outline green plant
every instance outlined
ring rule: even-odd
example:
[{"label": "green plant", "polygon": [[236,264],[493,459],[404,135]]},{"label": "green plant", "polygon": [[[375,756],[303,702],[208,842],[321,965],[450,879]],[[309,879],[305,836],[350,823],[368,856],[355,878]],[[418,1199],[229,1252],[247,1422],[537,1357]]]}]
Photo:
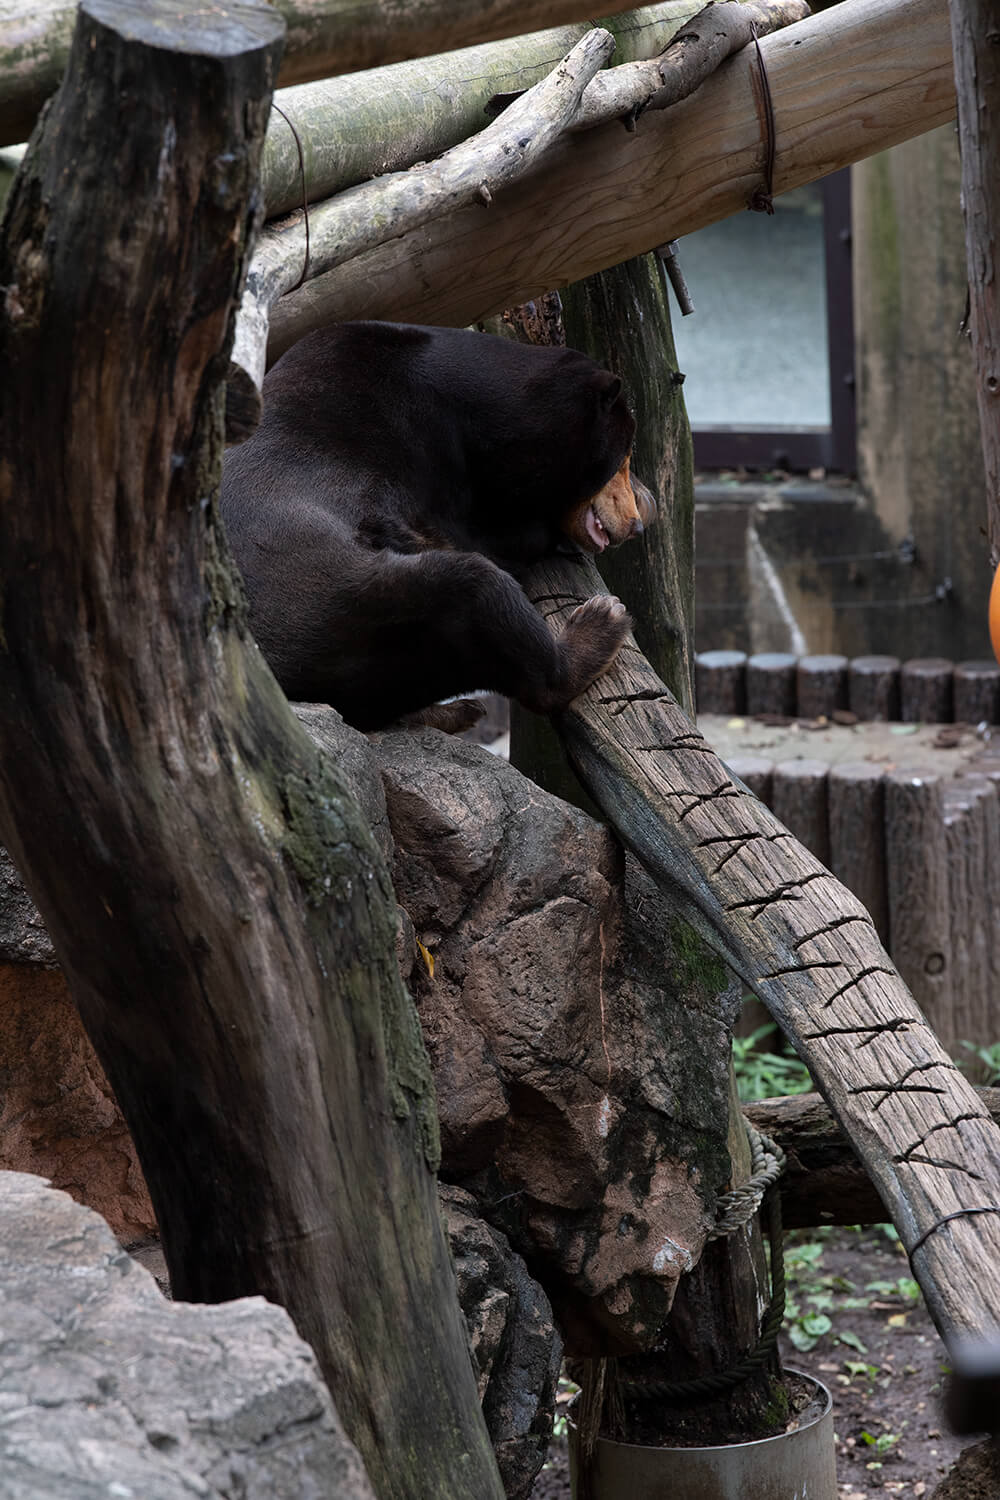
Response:
[{"label": "green plant", "polygon": [[881,1297],[896,1297],[908,1303],[917,1304],[920,1300],[922,1295],[918,1283],[910,1277],[902,1276],[893,1281],[885,1280],[877,1280],[866,1283],[865,1290],[874,1293]]},{"label": "green plant", "polygon": [[562,1439],[568,1436],[569,1421],[568,1416],[569,1408],[580,1392],[580,1387],[574,1382],[564,1375],[560,1375],[558,1382],[556,1401],[556,1407],[553,1424],[553,1436],[558,1439]]},{"label": "green plant", "polygon": [[733,1062],[740,1097],[743,1102],[752,1102],[771,1097],[809,1092],[814,1086],[807,1069],[797,1058],[762,1050],[761,1042],[777,1033],[777,1028],[772,1021],[757,1028],[747,1037],[734,1037],[733,1042]]},{"label": "green plant", "polygon": [[[970,1053],[982,1067],[973,1068],[971,1059],[960,1057],[956,1059],[958,1066],[966,1071],[973,1072],[981,1082],[987,1086],[993,1086],[1000,1082],[1000,1041],[987,1045],[979,1045],[963,1040],[959,1045]],[[988,1076],[981,1077],[984,1067]]]},{"label": "green plant", "polygon": [[875,1453],[879,1459],[884,1458],[895,1446],[899,1441],[900,1435],[889,1432],[883,1433],[876,1437],[866,1431],[862,1431],[861,1438],[866,1445],[874,1449]]}]

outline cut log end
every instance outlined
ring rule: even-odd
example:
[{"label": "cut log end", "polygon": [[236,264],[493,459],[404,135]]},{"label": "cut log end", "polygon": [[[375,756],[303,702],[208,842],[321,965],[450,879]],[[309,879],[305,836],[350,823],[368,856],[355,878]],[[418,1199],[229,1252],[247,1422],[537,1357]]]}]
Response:
[{"label": "cut log end", "polygon": [[154,7],[142,0],[82,0],[80,11],[98,24],[121,36],[123,40],[181,54],[219,59],[241,57],[262,47],[269,48],[284,38],[285,18],[265,0],[243,0],[237,5],[194,8],[185,0],[158,0]]}]

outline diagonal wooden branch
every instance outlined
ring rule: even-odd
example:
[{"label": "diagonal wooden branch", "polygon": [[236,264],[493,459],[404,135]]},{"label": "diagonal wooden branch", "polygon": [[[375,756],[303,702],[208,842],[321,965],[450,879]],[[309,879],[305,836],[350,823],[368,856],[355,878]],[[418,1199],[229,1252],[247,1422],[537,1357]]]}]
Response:
[{"label": "diagonal wooden branch", "polygon": [[724,0],[706,5],[683,29],[660,57],[601,72],[587,88],[572,130],[585,130],[618,118],[632,120],[647,109],[665,109],[687,97],[730,56],[750,43],[755,32],[761,37],[806,18],[810,13],[808,0]]},{"label": "diagonal wooden branch", "polygon": [[323,274],[363,251],[424,225],[441,213],[479,199],[489,203],[492,194],[522,174],[565,130],[577,111],[585,87],[615,50],[612,34],[596,27],[577,43],[553,72],[519,99],[504,116],[473,139],[457,146],[436,161],[343,193],[310,213],[308,267],[303,216],[262,233],[249,271],[237,323],[227,395],[227,437],[231,442],[250,434],[259,416],[259,391],[264,375],[269,311],[275,301],[297,283],[305,267],[309,275]]},{"label": "diagonal wooden branch", "polygon": [[[973,1090],[943,1051],[882,947],[866,909],[726,769],[635,646],[629,644],[612,670],[561,716],[557,726],[582,782],[626,844],[669,891],[691,923],[763,1000],[801,1055],[895,1221],[935,1321],[948,1341],[1000,1332],[1000,1131]],[[527,590],[556,632],[579,601],[604,589],[593,564],[559,560],[533,570]]]},{"label": "diagonal wooden branch", "polygon": [[[377,176],[407,169],[418,162],[429,161],[488,126],[487,106],[494,95],[520,93],[545,78],[595,23],[585,22],[352,74],[346,74],[281,89],[274,98],[282,113],[274,112],[268,126],[260,175],[267,219],[297,210],[304,200],[316,202]],[[617,65],[656,58],[702,7],[698,0],[665,0],[619,16],[605,26],[615,36]],[[303,147],[303,163],[290,124]]]}]

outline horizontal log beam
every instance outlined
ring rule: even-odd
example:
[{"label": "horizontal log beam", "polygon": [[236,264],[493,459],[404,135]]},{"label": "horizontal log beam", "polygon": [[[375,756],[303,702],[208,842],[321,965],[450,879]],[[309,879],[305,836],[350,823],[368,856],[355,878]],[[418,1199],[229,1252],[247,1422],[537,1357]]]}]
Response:
[{"label": "horizontal log beam", "polygon": [[[578,22],[581,32],[596,24],[580,0],[410,0],[403,6],[392,0],[271,0],[287,22],[287,35],[279,78],[282,87],[376,67]],[[16,2],[0,11],[0,146],[26,141],[44,101],[58,88],[67,60],[77,6],[64,0],[36,0],[22,7]],[[607,0],[609,17],[620,16],[626,28],[628,7],[619,0]],[[648,6],[633,14],[645,23],[666,6]],[[556,60],[578,39],[576,35],[554,49]]]},{"label": "horizontal log beam", "polygon": [[[665,108],[692,93],[728,56],[746,46],[754,35],[761,36],[808,15],[806,0],[724,0],[706,5],[657,58],[604,69],[616,45],[609,31],[599,27],[585,33],[558,66],[532,86],[509,97],[498,119],[431,161],[422,161],[407,171],[387,173],[314,205],[310,210],[267,225],[258,242],[248,274],[237,325],[227,392],[226,441],[243,441],[259,420],[261,386],[266,366],[271,307],[302,281],[321,276],[382,244],[401,238],[467,203],[491,200],[530,173],[566,133],[615,119],[632,120],[647,109]],[[337,122],[328,119],[325,133],[337,137]],[[303,139],[304,156],[314,142]]]},{"label": "horizontal log beam", "polygon": [[[538,171],[486,205],[469,206],[350,262],[300,288],[273,309],[271,358],[322,322],[371,317],[463,325],[594,273],[744,208],[760,183],[764,151],[758,105],[759,83],[755,51],[749,47],[726,63],[688,99],[667,111],[644,114],[631,134],[615,123],[572,138],[554,148]],[[955,117],[955,98],[946,0],[842,0],[841,4],[761,40],[776,121],[775,193],[811,181]]]},{"label": "horizontal log beam", "polygon": [[247,437],[259,421],[260,393],[265,368],[270,307],[313,266],[318,272],[345,262],[362,246],[377,245],[458,205],[490,196],[530,169],[532,160],[548,151],[577,115],[584,90],[614,51],[614,39],[605,29],[589,30],[555,70],[524,93],[480,134],[452,148],[439,159],[406,172],[391,174],[319,204],[310,215],[310,238],[301,233],[303,214],[290,228],[270,226],[260,238],[251,264],[237,322],[226,400],[226,437],[231,443]]},{"label": "horizontal log beam", "polygon": [[[785,1229],[812,1227],[826,1224],[863,1225],[887,1221],[888,1212],[854,1150],[819,1094],[809,1094],[772,1098],[744,1105],[743,1113],[753,1126],[776,1141],[786,1155],[786,1167],[779,1182]],[[1000,1088],[975,1088],[975,1093],[996,1123],[1000,1125]]]},{"label": "horizontal log beam", "polygon": [[[268,219],[331,196],[370,178],[407,169],[419,161],[427,162],[486,127],[490,118],[485,107],[494,96],[527,89],[550,73],[592,27],[587,23],[556,28],[498,42],[280,89],[275,97],[261,164],[262,192]],[[701,6],[703,0],[668,0],[618,16],[607,28],[615,37],[614,66],[658,57]],[[295,135],[303,146],[301,160]]]}]

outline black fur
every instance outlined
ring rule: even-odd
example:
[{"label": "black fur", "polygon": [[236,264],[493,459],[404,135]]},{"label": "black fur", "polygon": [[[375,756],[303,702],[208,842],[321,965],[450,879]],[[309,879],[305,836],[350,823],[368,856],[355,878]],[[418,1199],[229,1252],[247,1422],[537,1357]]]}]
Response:
[{"label": "black fur", "polygon": [[518,571],[559,547],[567,514],[601,490],[623,465],[635,428],[617,379],[574,350],[530,347],[472,332],[377,323],[336,324],[302,339],[280,359],[265,379],[263,419],[251,439],[225,457],[221,504],[230,546],[246,582],[252,631],[283,688],[292,699],[329,702],[359,729],[376,728],[447,696],[488,687],[543,713],[563,707],[608,666],[628,628],[628,618],[618,601],[595,598],[580,608],[557,643],[515,579]]}]

